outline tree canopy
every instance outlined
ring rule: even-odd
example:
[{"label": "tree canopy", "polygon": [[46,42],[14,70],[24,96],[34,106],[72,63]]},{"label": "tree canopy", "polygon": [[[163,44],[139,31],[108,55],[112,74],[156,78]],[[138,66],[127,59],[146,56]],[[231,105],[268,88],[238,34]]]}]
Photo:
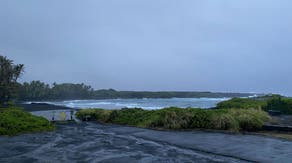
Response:
[{"label": "tree canopy", "polygon": [[64,83],[60,84],[54,83],[52,85],[39,81],[32,81],[30,82],[25,82],[19,86],[18,93],[18,100],[25,101],[53,100],[70,100],[93,99],[105,99],[128,98],[126,99],[135,98],[171,98],[175,97],[180,98],[195,98],[208,97],[212,98],[233,97],[244,97],[249,96],[252,94],[236,93],[223,93],[201,92],[160,92],[138,91],[119,91],[112,89],[106,89],[94,90],[91,86],[83,84]]},{"label": "tree canopy", "polygon": [[24,69],[24,65],[22,64],[14,64],[12,60],[9,59],[5,56],[1,56],[0,54],[0,105],[6,104],[11,98],[15,93],[17,85],[17,81]]}]

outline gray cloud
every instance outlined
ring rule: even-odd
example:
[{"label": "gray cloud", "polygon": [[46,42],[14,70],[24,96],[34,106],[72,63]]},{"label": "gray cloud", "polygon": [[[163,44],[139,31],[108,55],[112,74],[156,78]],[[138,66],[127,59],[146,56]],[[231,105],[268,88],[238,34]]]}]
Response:
[{"label": "gray cloud", "polygon": [[113,88],[121,90],[193,90],[251,92],[275,92],[292,95],[292,81],[291,72],[292,48],[290,44],[292,40],[291,21],[289,21],[292,15],[292,2],[287,0],[279,2],[270,0],[248,1],[242,0],[238,1],[228,0],[218,1],[206,0],[202,1],[194,0],[179,1],[175,0],[125,0],[121,1],[115,0],[61,0],[40,1],[36,0],[1,0],[0,5],[0,54],[5,55],[19,63],[24,63],[26,67],[26,72],[22,78],[22,82],[37,79],[47,82],[83,82],[98,88]]}]

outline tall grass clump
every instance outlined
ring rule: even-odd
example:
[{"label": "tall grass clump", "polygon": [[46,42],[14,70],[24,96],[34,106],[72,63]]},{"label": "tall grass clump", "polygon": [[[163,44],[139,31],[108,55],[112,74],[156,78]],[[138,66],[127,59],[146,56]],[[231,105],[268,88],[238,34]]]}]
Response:
[{"label": "tall grass clump", "polygon": [[112,110],[96,109],[81,109],[83,110],[79,110],[76,114],[76,117],[79,119],[85,119],[86,117],[90,117],[90,118],[98,121],[101,122],[105,123],[108,122],[112,112]]},{"label": "tall grass clump", "polygon": [[192,108],[184,108],[170,107],[158,110],[144,110],[140,108],[125,108],[120,110],[116,110],[112,111],[99,109],[89,109],[81,110],[77,112],[77,117],[80,118],[87,115],[93,116],[97,121],[107,123],[111,123],[124,125],[128,125],[140,127],[150,128],[167,129],[193,129],[197,128],[208,129],[224,130],[239,131],[246,131],[257,130],[261,129],[262,125],[270,118],[265,112],[255,109],[222,109],[208,110]]},{"label": "tall grass clump", "polygon": [[112,116],[111,123],[123,124],[135,126],[142,127],[148,127],[151,122],[151,120],[155,118],[155,115],[153,111],[145,110],[144,110],[140,108],[124,108],[120,110],[117,110],[114,112],[114,116]]},{"label": "tall grass clump", "polygon": [[216,108],[219,109],[228,109],[233,108],[250,109],[252,108],[257,109],[262,108],[266,106],[267,105],[267,101],[263,100],[258,100],[250,98],[233,98],[233,99],[225,101],[223,101],[217,104]]},{"label": "tall grass clump", "polygon": [[174,107],[169,107],[171,108],[167,108],[159,110],[155,110],[152,115],[154,114],[156,118],[152,118],[150,123],[148,127],[155,128],[174,129],[185,129],[189,128],[192,123],[193,113],[193,109],[182,109]]},{"label": "tall grass clump", "polygon": [[279,111],[284,114],[288,114],[292,115],[292,98],[278,97],[276,97],[267,101],[267,105],[263,108],[265,111],[274,110]]},{"label": "tall grass clump", "polygon": [[262,96],[254,98],[235,98],[225,101],[218,103],[216,107],[218,109],[228,109],[232,108],[245,109],[262,109],[265,111],[270,111],[270,110],[282,112],[280,113],[285,114],[292,114],[292,98],[282,96],[278,95],[268,95],[266,96]]},{"label": "tall grass clump", "polygon": [[0,108],[0,135],[15,135],[23,133],[40,132],[47,131],[51,131],[55,129],[55,126],[52,124],[46,119],[41,117],[35,116],[29,113],[24,111],[19,108],[11,107],[9,108]]},{"label": "tall grass clump", "polygon": [[261,110],[257,109],[231,109],[229,112],[234,118],[235,116],[239,126],[239,128],[240,130],[253,131],[261,129],[262,125],[267,121],[270,119],[269,115],[265,112]]},{"label": "tall grass clump", "polygon": [[240,129],[237,119],[237,116],[230,114],[230,111],[226,111],[219,110],[221,111],[215,111],[211,113],[210,120],[209,129],[227,130],[237,131],[241,130]]}]

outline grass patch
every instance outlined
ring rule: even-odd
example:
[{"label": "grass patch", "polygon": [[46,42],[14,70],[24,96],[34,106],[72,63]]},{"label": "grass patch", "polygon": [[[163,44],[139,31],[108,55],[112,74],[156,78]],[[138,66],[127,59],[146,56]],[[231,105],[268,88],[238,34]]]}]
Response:
[{"label": "grass patch", "polygon": [[52,124],[46,119],[41,117],[35,116],[27,112],[26,112],[19,108],[13,107],[9,107],[11,108],[0,108],[0,135],[15,135],[23,133],[40,132],[47,131],[51,131],[55,129],[55,126]]},{"label": "grass patch", "polygon": [[267,101],[267,105],[263,109],[267,111],[269,110],[273,110],[280,111],[281,113],[289,115],[289,114],[292,115],[292,98],[278,97],[279,98],[274,98],[270,100]]},{"label": "grass patch", "polygon": [[261,108],[265,108],[267,104],[267,101],[265,100],[259,100],[251,98],[234,98],[232,99],[218,103],[216,108],[221,109],[237,108],[246,109],[254,108],[255,109]]},{"label": "grass patch", "polygon": [[269,96],[265,96],[253,98],[234,98],[230,100],[221,102],[217,104],[216,108],[219,109],[239,108],[244,109],[252,109],[250,108],[257,109],[262,109],[265,111],[273,110],[274,111],[279,111],[284,114],[288,114],[286,115],[292,114],[292,98],[285,97],[278,95],[273,95]]},{"label": "grass patch", "polygon": [[144,110],[140,108],[126,108],[119,110],[90,109],[84,109],[77,112],[77,118],[82,119],[86,116],[90,116],[94,118],[98,122],[119,124],[124,125],[128,125],[140,127],[150,128],[173,129],[193,129],[197,128],[212,129],[224,130],[239,131],[253,131],[261,129],[262,125],[270,118],[267,113],[263,111],[255,109],[227,109],[207,110],[192,108],[188,108],[184,109],[175,107],[171,107],[158,110]]}]

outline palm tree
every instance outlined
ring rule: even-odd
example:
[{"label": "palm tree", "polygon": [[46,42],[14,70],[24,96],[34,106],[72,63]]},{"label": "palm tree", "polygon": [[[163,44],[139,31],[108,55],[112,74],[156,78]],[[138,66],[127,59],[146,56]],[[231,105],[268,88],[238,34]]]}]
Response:
[{"label": "palm tree", "polygon": [[0,105],[6,104],[11,98],[15,92],[17,84],[17,80],[23,72],[24,68],[24,65],[22,64],[17,64],[15,65],[11,59],[10,61],[7,57],[3,56],[0,55]]}]

